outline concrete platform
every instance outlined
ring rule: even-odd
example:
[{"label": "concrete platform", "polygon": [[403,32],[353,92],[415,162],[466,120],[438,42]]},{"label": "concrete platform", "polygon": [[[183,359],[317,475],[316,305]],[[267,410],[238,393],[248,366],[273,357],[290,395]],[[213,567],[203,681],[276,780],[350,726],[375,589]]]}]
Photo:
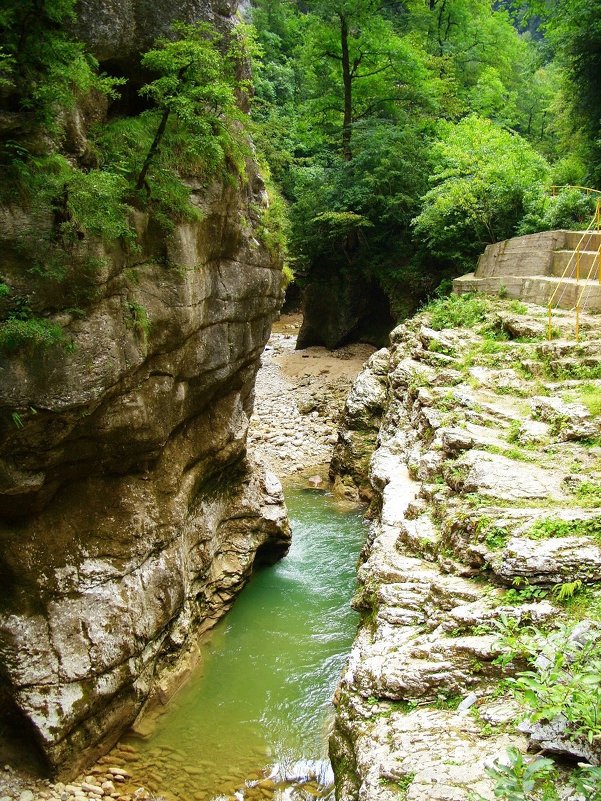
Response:
[{"label": "concrete platform", "polygon": [[[470,292],[501,293],[507,297],[546,306],[551,302],[555,308],[573,309],[578,302],[582,310],[601,311],[601,285],[599,281],[601,250],[601,232],[587,232],[583,239],[583,232],[558,230],[524,236],[489,245],[479,259],[476,271],[463,276],[453,281],[454,291],[460,294]],[[580,247],[579,268],[580,280],[576,280],[576,247]]]}]

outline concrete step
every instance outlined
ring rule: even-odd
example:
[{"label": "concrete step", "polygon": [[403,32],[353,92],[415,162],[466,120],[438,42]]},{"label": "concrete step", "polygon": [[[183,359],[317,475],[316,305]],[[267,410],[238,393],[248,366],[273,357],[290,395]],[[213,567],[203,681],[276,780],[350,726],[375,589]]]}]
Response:
[{"label": "concrete step", "polygon": [[[563,247],[567,249],[575,249],[580,243],[581,249],[588,250],[597,250],[601,245],[601,231],[593,231],[586,233],[582,231],[564,231],[564,238]],[[584,241],[580,242],[584,234],[585,236]]]},{"label": "concrete step", "polygon": [[543,276],[534,276],[523,279],[522,289],[520,299],[527,302],[546,305],[551,301],[553,306],[566,309],[573,309],[579,301],[582,311],[588,310],[601,311],[601,284],[596,280],[585,280],[577,281],[573,278],[561,279],[557,277]]},{"label": "concrete step", "polygon": [[484,278],[477,278],[471,273],[456,279],[453,283],[455,293],[462,294],[469,292],[481,292],[498,295],[501,290],[504,297],[519,299],[525,302],[546,306],[553,296],[553,306],[562,309],[573,309],[579,299],[582,311],[601,312],[601,284],[596,280],[583,280],[577,281],[573,278],[562,279],[554,276],[491,276]]},{"label": "concrete step", "polygon": [[[563,276],[572,278],[576,276],[577,261],[576,252],[572,250],[558,250],[553,253],[552,272],[552,276]],[[601,253],[594,250],[584,250],[579,253],[580,275],[581,278],[598,278],[601,267]]]},{"label": "concrete step", "polygon": [[523,276],[502,275],[500,276],[490,276],[482,278],[476,278],[474,273],[470,273],[453,280],[454,291],[459,294],[463,294],[473,292],[483,292],[496,295],[501,291],[504,296],[513,299],[518,299],[521,297],[522,285],[524,278]]}]

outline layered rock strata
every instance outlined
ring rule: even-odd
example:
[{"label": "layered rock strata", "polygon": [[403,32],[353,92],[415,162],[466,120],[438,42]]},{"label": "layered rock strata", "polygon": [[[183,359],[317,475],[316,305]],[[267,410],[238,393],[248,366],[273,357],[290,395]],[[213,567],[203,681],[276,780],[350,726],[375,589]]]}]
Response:
[{"label": "layered rock strata", "polygon": [[[137,235],[136,248],[84,240],[76,248],[74,267],[94,256],[95,270],[72,280],[85,280],[86,308],[68,309],[48,318],[64,328],[67,345],[2,355],[0,389],[0,574],[3,584],[0,624],[0,707],[3,719],[16,725],[47,770],[68,776],[109,748],[149,700],[163,700],[178,682],[195,651],[197,636],[224,614],[257,562],[276,560],[287,551],[290,535],[280,484],[247,456],[246,439],[258,363],[282,298],[281,266],[259,240],[260,219],[268,200],[256,166],[249,160],[245,180],[213,181],[187,176],[191,202],[199,211],[197,222],[177,223],[167,235],[142,212],[131,212]],[[2,278],[37,309],[58,308],[51,282],[36,282],[19,259],[19,243],[35,228],[23,208],[4,209]],[[187,21],[206,14],[208,7],[178,3],[154,9],[162,18],[160,31],[184,9]],[[100,4],[86,2],[84,12],[90,15]]]},{"label": "layered rock strata", "polygon": [[[378,438],[369,468],[373,522],[359,569],[359,588],[354,604],[364,615],[348,666],[336,692],[337,718],[331,745],[339,801],[393,801],[464,801],[495,798],[494,764],[509,764],[511,749],[540,751],[601,764],[598,736],[587,743],[582,724],[561,715],[532,725],[523,695],[514,696],[504,680],[529,667],[535,674],[550,665],[563,631],[568,654],[588,646],[598,651],[600,598],[598,494],[601,490],[601,427],[594,399],[601,388],[600,327],[595,317],[586,318],[585,342],[569,340],[573,320],[561,314],[556,322],[565,340],[544,341],[543,309],[492,301],[482,323],[470,329],[432,330],[425,312],[391,334],[391,347],[373,355],[351,393],[333,464],[342,483],[365,492],[365,453],[354,444]],[[559,762],[557,786],[565,798],[583,798],[567,788],[571,773]],[[536,642],[547,655],[529,663],[519,644]],[[560,670],[555,681],[567,681]]]}]

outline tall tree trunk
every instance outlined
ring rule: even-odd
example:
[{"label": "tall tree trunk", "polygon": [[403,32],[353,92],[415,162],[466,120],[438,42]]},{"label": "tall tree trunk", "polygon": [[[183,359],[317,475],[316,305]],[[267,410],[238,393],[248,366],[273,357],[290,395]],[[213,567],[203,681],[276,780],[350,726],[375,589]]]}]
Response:
[{"label": "tall tree trunk", "polygon": [[350,161],[352,157],[351,147],[352,119],[352,80],[348,41],[348,24],[346,16],[339,12],[340,25],[341,57],[343,83],[344,105],[343,127],[342,134],[342,150],[344,159]]},{"label": "tall tree trunk", "polygon": [[170,109],[166,109],[163,113],[160,123],[151,146],[147,154],[143,165],[136,182],[136,190],[140,190],[144,187],[147,173],[156,154],[160,146],[161,141],[165,132],[169,116],[170,116]]},{"label": "tall tree trunk", "polygon": [[[151,146],[146,157],[136,183],[136,190],[140,190],[144,187],[148,171],[155,156],[158,151],[165,132],[168,120],[171,112],[171,108],[166,108],[163,112],[160,123]],[[190,62],[180,68],[177,74],[178,83],[182,81],[193,62]]]}]

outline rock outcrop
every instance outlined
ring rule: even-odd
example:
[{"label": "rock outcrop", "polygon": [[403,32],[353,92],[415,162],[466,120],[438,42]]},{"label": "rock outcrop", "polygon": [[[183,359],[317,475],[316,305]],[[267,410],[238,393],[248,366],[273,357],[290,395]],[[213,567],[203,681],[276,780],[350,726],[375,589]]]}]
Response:
[{"label": "rock outcrop", "polygon": [[[432,330],[427,312],[392,331],[390,347],[374,355],[351,391],[333,465],[339,482],[363,492],[369,479],[373,521],[358,571],[359,589],[353,605],[364,615],[348,666],[336,692],[337,717],[331,748],[339,801],[406,799],[410,801],[494,799],[494,764],[510,764],[512,749],[554,752],[601,765],[601,753],[594,723],[585,724],[587,700],[566,704],[562,713],[545,720],[545,680],[564,686],[567,699],[571,677],[586,673],[589,652],[593,674],[599,651],[599,501],[601,486],[598,392],[601,362],[596,355],[601,331],[595,316],[585,318],[586,340],[546,343],[540,336],[508,340],[506,319],[534,331],[545,312],[534,307],[491,301],[481,324],[462,329]],[[511,692],[505,680],[529,668],[531,696]],[[561,797],[574,798],[569,771],[557,768]],[[363,438],[376,443],[366,476],[366,452],[347,446]],[[573,320],[558,312],[557,324],[568,337]],[[530,702],[540,714],[532,723]]]},{"label": "rock outcrop", "polygon": [[[180,680],[195,652],[197,636],[225,613],[257,562],[276,560],[287,551],[290,534],[279,481],[251,461],[245,447],[258,363],[282,298],[281,266],[259,240],[259,218],[268,200],[256,166],[249,160],[246,182],[187,178],[199,221],[177,224],[166,236],[142,212],[134,212],[137,248],[85,241],[101,266],[86,278],[89,301],[85,309],[67,309],[51,318],[62,325],[68,345],[1,356],[0,519],[2,598],[0,625],[0,709],[33,743],[47,769],[68,776],[109,748],[149,701],[164,700]],[[25,291],[29,278],[18,258],[17,239],[32,226],[21,209],[5,209],[2,271],[11,285]],[[153,4],[153,14],[145,18],[148,3],[122,3],[148,25],[161,12],[160,32],[182,12],[187,21],[199,18],[197,3]],[[95,16],[99,51],[104,46],[101,34],[124,22],[114,5],[81,2],[85,14]],[[138,46],[134,29],[128,29],[130,51]]]},{"label": "rock outcrop", "polygon": [[345,269],[328,264],[320,269],[314,268],[309,281],[303,292],[303,323],[298,336],[297,347],[301,349],[314,345],[322,345],[331,349],[340,347],[350,342],[364,342],[379,346],[385,342],[388,334],[394,324],[388,299],[377,283],[367,279],[357,270]]}]

